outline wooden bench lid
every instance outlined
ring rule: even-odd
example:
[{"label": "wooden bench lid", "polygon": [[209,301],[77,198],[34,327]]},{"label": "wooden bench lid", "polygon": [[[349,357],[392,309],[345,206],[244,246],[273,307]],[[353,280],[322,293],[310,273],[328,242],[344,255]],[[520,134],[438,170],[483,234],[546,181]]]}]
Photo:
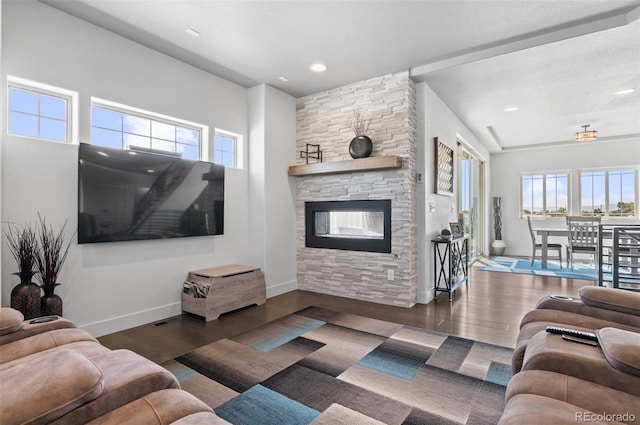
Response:
[{"label": "wooden bench lid", "polygon": [[216,278],[230,276],[254,271],[261,269],[258,267],[248,266],[244,265],[232,264],[233,265],[228,265],[204,269],[192,271],[190,272],[192,273],[203,276]]}]

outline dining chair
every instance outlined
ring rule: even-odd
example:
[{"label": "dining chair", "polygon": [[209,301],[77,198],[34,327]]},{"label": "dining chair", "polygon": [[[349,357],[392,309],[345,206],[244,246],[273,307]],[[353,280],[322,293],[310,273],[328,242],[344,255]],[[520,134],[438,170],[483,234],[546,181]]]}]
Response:
[{"label": "dining chair", "polygon": [[[536,257],[536,250],[542,250],[542,244],[537,242],[534,229],[533,229],[530,216],[527,216],[527,221],[532,243],[531,267],[532,266]],[[547,243],[547,251],[552,250],[552,251],[557,250],[558,254],[557,258],[559,259],[560,264],[560,268],[562,268],[562,253],[563,245],[556,243]]]},{"label": "dining chair", "polygon": [[567,222],[569,230],[569,242],[566,247],[567,261],[572,271],[574,268],[574,254],[580,253],[593,255],[593,263],[597,264],[598,248],[598,231],[601,220],[599,216],[595,217],[567,216]]}]

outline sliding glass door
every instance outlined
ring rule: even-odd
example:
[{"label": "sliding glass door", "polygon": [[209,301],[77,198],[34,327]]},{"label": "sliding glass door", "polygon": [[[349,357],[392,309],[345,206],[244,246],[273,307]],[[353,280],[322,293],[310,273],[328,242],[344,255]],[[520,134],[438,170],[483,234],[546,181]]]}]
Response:
[{"label": "sliding glass door", "polygon": [[459,172],[458,187],[458,211],[459,215],[464,221],[464,228],[465,234],[469,235],[469,252],[472,260],[478,258],[482,253],[482,248],[484,239],[484,235],[482,223],[484,222],[484,198],[483,193],[484,167],[484,163],[461,143],[458,143]]}]

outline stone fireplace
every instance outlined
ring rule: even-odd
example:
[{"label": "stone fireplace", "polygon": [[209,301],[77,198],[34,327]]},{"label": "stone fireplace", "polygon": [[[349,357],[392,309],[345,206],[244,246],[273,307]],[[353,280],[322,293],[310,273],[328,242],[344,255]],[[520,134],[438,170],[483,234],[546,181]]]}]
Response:
[{"label": "stone fireplace", "polygon": [[[296,177],[297,256],[298,289],[411,308],[417,302],[416,167],[416,112],[415,87],[407,72],[403,71],[297,99],[297,152],[305,150],[307,144],[319,144],[323,154],[323,162],[360,161],[351,159],[347,148],[352,137],[350,122],[355,110],[370,120],[368,135],[373,141],[373,151],[370,158],[396,156],[402,158],[400,167],[385,169],[344,171]],[[326,216],[326,205],[341,205],[345,200],[360,206],[372,201],[388,203],[389,233],[382,233],[389,238],[384,248],[366,250],[366,239],[380,241],[379,230],[375,223],[381,215],[363,216],[345,215],[338,210]],[[309,217],[308,206],[316,203],[324,208],[314,210],[318,221],[309,223],[316,237],[314,243],[325,243],[324,247],[309,246],[307,230]],[[362,249],[354,249],[345,239],[360,239]],[[326,246],[327,241],[329,245],[337,243],[343,247]],[[304,164],[304,159],[298,158],[298,164]]]}]

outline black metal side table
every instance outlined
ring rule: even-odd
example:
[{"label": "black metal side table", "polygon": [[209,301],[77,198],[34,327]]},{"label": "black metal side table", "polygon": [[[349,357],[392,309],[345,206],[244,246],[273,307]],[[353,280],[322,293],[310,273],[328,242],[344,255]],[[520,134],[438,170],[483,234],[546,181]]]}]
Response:
[{"label": "black metal side table", "polygon": [[465,235],[448,239],[450,240],[438,238],[432,240],[434,261],[433,260],[434,274],[434,297],[437,297],[438,292],[447,292],[449,300],[451,303],[453,292],[464,282],[468,285],[468,266],[469,262],[468,239],[468,235]]}]

